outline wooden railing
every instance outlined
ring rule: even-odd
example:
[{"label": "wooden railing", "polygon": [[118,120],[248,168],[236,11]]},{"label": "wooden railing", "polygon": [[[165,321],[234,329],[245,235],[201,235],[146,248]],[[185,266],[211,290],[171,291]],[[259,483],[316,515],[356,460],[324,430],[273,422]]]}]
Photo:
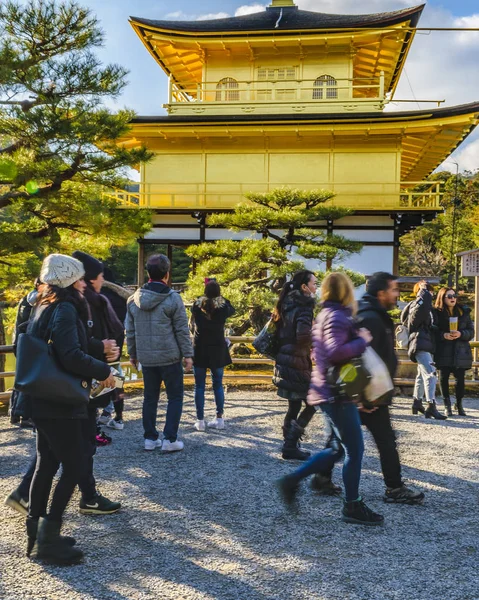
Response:
[{"label": "wooden railing", "polygon": [[[116,200],[120,208],[171,209],[230,209],[240,202],[245,202],[245,195],[249,192],[266,192],[285,185],[284,183],[186,183],[182,182],[165,184],[157,182],[140,183],[140,192],[131,193],[121,190],[112,190],[103,194],[110,199]],[[348,182],[288,182],[287,187],[306,190],[323,189],[331,191],[337,195],[326,204],[333,206],[347,206],[354,209],[371,210],[389,209],[394,210],[404,209],[409,210],[441,210],[441,182],[417,181],[397,182],[366,183]]]},{"label": "wooden railing", "polygon": [[[242,373],[238,374],[233,370],[227,370],[224,375],[224,380],[252,380],[264,382],[271,382],[272,373],[258,373],[253,370],[246,374]],[[271,367],[274,365],[274,361],[268,358],[255,356],[246,358],[232,358],[233,365],[248,365],[253,366],[266,365]],[[141,380],[141,373],[137,373],[128,361],[121,364],[125,374],[126,381],[131,382]],[[466,381],[467,385],[479,386],[479,379],[476,378],[476,374],[479,368],[479,361],[474,361],[470,370],[471,378]],[[396,377],[394,381],[396,386],[413,386],[415,379],[411,378]],[[251,343],[255,338],[251,336],[232,336],[229,338],[232,343]],[[407,359],[399,359],[399,366],[414,366],[417,364]],[[9,372],[0,372],[0,379],[14,377],[15,373],[13,370]],[[13,352],[13,346],[0,346],[0,354]],[[9,401],[11,391],[0,393],[0,401]],[[479,348],[479,341],[469,342],[472,349]],[[193,379],[193,373],[185,373],[185,381]]]},{"label": "wooden railing", "polygon": [[377,78],[366,78],[310,79],[284,78],[273,80],[266,79],[248,80],[238,80],[231,78],[226,78],[220,81],[200,82],[179,85],[171,76],[169,81],[168,104],[187,103],[206,104],[231,104],[285,102],[342,103],[349,101],[356,103],[376,101],[383,102],[385,99],[385,85],[384,72]]}]

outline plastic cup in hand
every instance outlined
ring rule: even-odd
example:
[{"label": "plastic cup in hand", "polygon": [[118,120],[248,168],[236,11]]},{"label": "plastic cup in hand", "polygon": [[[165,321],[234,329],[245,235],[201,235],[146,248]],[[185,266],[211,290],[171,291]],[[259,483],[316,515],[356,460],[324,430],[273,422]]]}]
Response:
[{"label": "plastic cup in hand", "polygon": [[454,332],[458,331],[458,317],[451,317],[449,318],[450,332]]}]

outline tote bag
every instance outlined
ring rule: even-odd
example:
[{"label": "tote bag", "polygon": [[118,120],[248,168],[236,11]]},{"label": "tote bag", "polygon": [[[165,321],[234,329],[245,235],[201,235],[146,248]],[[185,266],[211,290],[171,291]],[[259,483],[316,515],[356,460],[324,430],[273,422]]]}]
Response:
[{"label": "tote bag", "polygon": [[367,370],[371,373],[371,377],[364,390],[363,399],[363,403],[366,407],[370,406],[372,407],[380,405],[389,400],[390,392],[394,390],[394,385],[389,372],[384,362],[375,351],[374,349],[368,346],[362,356],[362,360]]},{"label": "tote bag", "polygon": [[277,332],[277,328],[275,322],[270,319],[266,324],[258,335],[254,340],[252,344],[255,349],[261,354],[275,360],[278,354],[279,348],[279,344]]},{"label": "tote bag", "polygon": [[[88,403],[90,394],[90,384],[84,377],[68,372],[61,367],[55,355],[50,333],[50,339],[46,341],[29,333],[23,333],[18,336],[16,360],[16,369],[14,389],[34,397],[41,397],[53,402],[65,404],[72,406],[80,406]],[[56,308],[52,321],[56,317]]]}]

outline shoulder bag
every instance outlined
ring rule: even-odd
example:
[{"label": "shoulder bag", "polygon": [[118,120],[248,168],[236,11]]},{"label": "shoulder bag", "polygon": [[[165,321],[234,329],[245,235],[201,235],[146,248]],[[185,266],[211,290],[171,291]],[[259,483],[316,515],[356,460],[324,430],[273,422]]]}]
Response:
[{"label": "shoulder bag", "polygon": [[[90,394],[90,383],[84,378],[63,369],[55,355],[52,338],[51,340],[53,326],[49,327],[48,341],[28,333],[20,334],[17,342],[16,369],[14,389],[32,396],[34,401],[36,396],[57,403],[73,406],[80,406],[88,403]],[[58,307],[52,316],[51,322],[55,320],[57,313]]]}]

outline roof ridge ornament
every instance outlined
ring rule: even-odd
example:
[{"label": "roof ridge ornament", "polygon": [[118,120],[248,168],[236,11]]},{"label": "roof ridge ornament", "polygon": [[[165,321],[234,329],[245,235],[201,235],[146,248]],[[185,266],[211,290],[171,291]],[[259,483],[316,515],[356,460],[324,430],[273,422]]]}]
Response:
[{"label": "roof ridge ornament", "polygon": [[294,0],[272,0],[272,4],[267,8],[276,8],[291,7],[295,7],[297,8],[295,3]]}]

